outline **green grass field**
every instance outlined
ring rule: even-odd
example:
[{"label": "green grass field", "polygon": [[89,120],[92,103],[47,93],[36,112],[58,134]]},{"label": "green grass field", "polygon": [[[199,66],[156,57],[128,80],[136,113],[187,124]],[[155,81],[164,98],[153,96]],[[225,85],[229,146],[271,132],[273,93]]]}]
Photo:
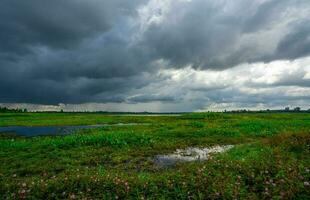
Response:
[{"label": "green grass field", "polygon": [[[187,114],[179,116],[123,116],[96,114],[42,113],[7,113],[0,115],[0,126],[81,125],[127,123],[142,123],[136,126],[111,126],[79,131],[72,135],[48,137],[36,137],[30,138],[9,136],[4,134],[0,135],[0,199],[272,199],[310,199],[310,114],[294,113],[262,113],[258,114],[252,113],[236,114],[222,113],[205,113]],[[206,147],[221,144],[234,144],[234,148],[222,154],[216,154],[209,161],[182,163],[169,167],[158,166],[153,160],[156,155],[170,153],[180,148],[192,147]]]}]

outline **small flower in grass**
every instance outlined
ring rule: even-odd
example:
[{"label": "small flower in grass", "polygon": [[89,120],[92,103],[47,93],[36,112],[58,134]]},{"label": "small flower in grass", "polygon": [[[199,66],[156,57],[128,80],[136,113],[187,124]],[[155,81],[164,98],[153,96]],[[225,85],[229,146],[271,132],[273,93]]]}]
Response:
[{"label": "small flower in grass", "polygon": [[22,183],[22,187],[26,187],[28,185],[26,183]]},{"label": "small flower in grass", "polygon": [[307,181],[305,181],[304,184],[304,186],[310,186],[310,183]]},{"label": "small flower in grass", "polygon": [[18,176],[15,174],[13,174],[14,179],[16,177]]}]

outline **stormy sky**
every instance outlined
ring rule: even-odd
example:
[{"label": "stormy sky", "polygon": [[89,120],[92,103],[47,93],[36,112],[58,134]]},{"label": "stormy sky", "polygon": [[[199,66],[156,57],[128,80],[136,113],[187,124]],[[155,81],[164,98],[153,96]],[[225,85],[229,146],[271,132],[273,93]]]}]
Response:
[{"label": "stormy sky", "polygon": [[87,110],[167,112],[236,109],[243,108],[252,109],[278,108],[299,106],[305,109],[310,108],[310,0],[142,0],[26,0],[0,0],[0,104],[13,107],[22,106],[34,110]]}]

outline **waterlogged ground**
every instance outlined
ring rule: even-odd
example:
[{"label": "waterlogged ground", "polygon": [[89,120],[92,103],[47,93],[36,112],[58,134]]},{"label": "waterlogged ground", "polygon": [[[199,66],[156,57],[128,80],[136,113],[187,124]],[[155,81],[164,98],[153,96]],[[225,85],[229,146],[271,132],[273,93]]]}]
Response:
[{"label": "waterlogged ground", "polygon": [[[279,114],[268,113],[228,114],[205,113],[176,116],[119,116],[95,114],[41,113],[13,114],[0,114],[0,126],[60,126],[114,124],[125,124],[136,123],[141,125],[129,126],[106,126],[80,130],[71,135],[59,136],[19,137],[0,133],[0,199],[272,199],[310,199],[310,115],[301,113]],[[172,164],[164,165],[158,163],[158,158],[177,158]]]},{"label": "waterlogged ground", "polygon": [[205,148],[189,147],[185,149],[177,149],[174,153],[165,155],[159,155],[155,157],[155,161],[158,165],[165,166],[171,166],[181,162],[185,162],[204,161],[210,159],[211,159],[214,154],[222,153],[225,152],[234,147],[233,145],[222,145],[220,146],[219,145],[215,146],[207,147]]}]

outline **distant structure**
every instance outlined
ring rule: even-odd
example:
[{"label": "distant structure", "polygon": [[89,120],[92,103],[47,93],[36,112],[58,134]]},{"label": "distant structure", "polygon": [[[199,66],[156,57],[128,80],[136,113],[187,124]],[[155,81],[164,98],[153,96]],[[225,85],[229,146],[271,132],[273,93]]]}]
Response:
[{"label": "distant structure", "polygon": [[290,111],[290,108],[289,107],[285,107],[284,111],[285,110],[286,111]]}]

